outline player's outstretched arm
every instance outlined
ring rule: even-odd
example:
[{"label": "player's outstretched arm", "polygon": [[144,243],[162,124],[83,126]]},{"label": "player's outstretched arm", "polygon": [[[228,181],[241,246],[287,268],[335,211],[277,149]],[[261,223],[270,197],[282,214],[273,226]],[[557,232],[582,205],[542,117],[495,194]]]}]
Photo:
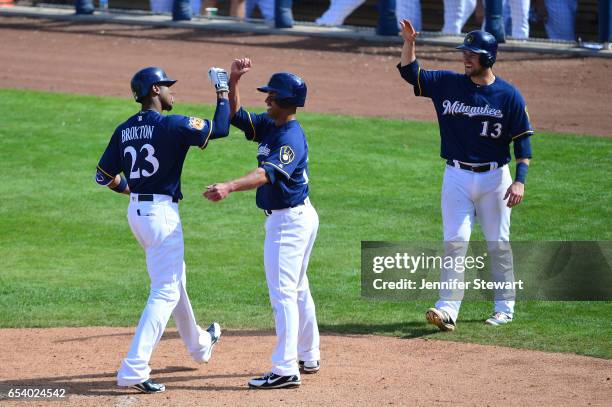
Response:
[{"label": "player's outstretched arm", "polygon": [[403,66],[407,65],[413,62],[416,58],[415,45],[416,39],[419,34],[414,28],[409,20],[403,19],[400,23],[401,34],[404,40],[404,43],[402,48],[400,64]]},{"label": "player's outstretched arm", "polygon": [[254,189],[264,184],[268,183],[268,179],[266,175],[266,172],[263,168],[259,167],[242,177],[228,182],[209,185],[202,195],[207,199],[216,202],[226,198],[231,192],[244,191]]},{"label": "player's outstretched arm", "polygon": [[238,83],[240,79],[244,74],[250,70],[252,66],[252,61],[248,58],[241,58],[239,59],[235,59],[232,64],[231,69],[229,84],[230,119],[232,118],[241,106]]}]

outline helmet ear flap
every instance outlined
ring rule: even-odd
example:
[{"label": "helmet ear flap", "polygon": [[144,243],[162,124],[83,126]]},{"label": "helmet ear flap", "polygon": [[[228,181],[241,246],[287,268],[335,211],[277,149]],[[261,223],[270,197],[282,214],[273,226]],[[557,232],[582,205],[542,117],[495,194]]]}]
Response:
[{"label": "helmet ear flap", "polygon": [[491,68],[494,62],[493,56],[489,53],[482,53],[484,54],[480,54],[480,59],[479,61],[481,65],[482,66],[486,68]]}]

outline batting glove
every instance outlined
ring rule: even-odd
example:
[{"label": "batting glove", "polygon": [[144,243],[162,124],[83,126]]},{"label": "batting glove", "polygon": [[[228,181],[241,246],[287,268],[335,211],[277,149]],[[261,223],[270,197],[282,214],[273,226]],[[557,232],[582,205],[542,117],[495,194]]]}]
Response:
[{"label": "batting glove", "polygon": [[226,71],[221,68],[211,67],[208,72],[208,77],[212,84],[214,84],[217,93],[222,92],[229,92],[228,79],[228,75]]}]

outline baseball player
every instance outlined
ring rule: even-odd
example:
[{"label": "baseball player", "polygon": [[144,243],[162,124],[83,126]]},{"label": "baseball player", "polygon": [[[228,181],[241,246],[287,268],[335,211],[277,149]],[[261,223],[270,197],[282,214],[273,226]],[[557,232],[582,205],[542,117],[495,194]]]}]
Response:
[{"label": "baseball player", "polygon": [[[207,362],[221,334],[220,324],[214,322],[205,331],[197,325],[186,289],[183,234],[177,203],[182,199],[180,178],[185,157],[191,145],[205,148],[210,140],[227,136],[229,131],[229,112],[227,74],[222,71],[211,72],[222,86],[216,86],[217,106],[213,121],[178,115],[163,115],[162,111],[171,111],[174,101],[170,88],[176,81],[169,78],[160,67],[148,67],[137,72],[131,80],[131,87],[135,101],[141,104],[141,110],[116,128],[97,166],[96,182],[117,192],[130,195],[127,217],[133,234],[145,251],[147,268],[150,279],[150,294],[129,350],[118,371],[117,382],[119,386],[129,386],[146,393],[157,393],[165,391],[165,386],[150,379],[149,360],[154,349],[161,337],[171,313],[181,337],[191,356],[197,362]],[[224,75],[225,81],[220,81],[215,77]]]},{"label": "baseball player", "polygon": [[249,386],[256,389],[267,389],[296,387],[301,384],[300,370],[305,373],[316,373],[320,366],[319,334],[314,303],[310,292],[307,271],[308,262],[316,236],[319,222],[317,213],[309,200],[308,146],[304,132],[296,118],[296,109],[305,105],[307,87],[303,80],[292,73],[282,72],[273,74],[267,85],[256,89],[266,94],[267,113],[259,114],[250,113],[241,107],[238,85],[241,76],[251,69],[251,60],[244,58],[233,61],[231,69],[229,98],[231,109],[232,124],[244,132],[247,139],[258,143],[258,167],[243,177],[226,182],[209,185],[203,195],[211,201],[220,201],[233,192],[257,188],[256,205],[266,213],[264,252],[264,265],[270,300],[274,312],[277,341],[272,357],[272,367],[271,372],[249,381]]},{"label": "baseball player", "polygon": [[[413,86],[415,95],[431,98],[437,112],[441,139],[441,156],[446,162],[441,198],[445,248],[445,256],[460,257],[465,256],[473,224],[478,219],[487,242],[489,255],[496,260],[491,262],[492,274],[496,280],[513,281],[511,253],[508,249],[511,208],[522,202],[531,153],[530,137],[533,133],[524,99],[516,88],[493,73],[492,69],[497,53],[497,42],[491,34],[479,30],[468,33],[459,48],[463,52],[464,74],[447,71],[426,70],[421,68],[415,53],[415,43],[418,33],[407,19],[400,25],[404,43],[398,68],[402,78]],[[451,297],[441,289],[440,300],[426,312],[426,319],[444,331],[451,331],[455,329],[462,297]],[[493,315],[484,322],[490,325],[501,325],[512,321],[514,312],[514,293],[496,292]],[[449,268],[442,268],[441,281],[450,281],[451,276],[463,278],[463,274]],[[511,142],[517,162],[515,180],[512,180],[509,169]]]}]

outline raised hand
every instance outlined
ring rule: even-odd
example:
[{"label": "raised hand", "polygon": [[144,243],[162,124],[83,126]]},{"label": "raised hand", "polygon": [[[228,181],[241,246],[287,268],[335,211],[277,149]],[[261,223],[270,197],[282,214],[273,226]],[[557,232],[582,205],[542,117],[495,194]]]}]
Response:
[{"label": "raised hand", "polygon": [[417,40],[416,39],[419,34],[414,28],[412,24],[409,20],[405,19],[402,19],[399,24],[401,30],[401,34],[404,39],[404,41],[413,43]]},{"label": "raised hand", "polygon": [[251,69],[252,63],[249,58],[242,58],[238,59],[235,59],[232,64],[231,69],[231,76],[237,79],[239,78]]}]

